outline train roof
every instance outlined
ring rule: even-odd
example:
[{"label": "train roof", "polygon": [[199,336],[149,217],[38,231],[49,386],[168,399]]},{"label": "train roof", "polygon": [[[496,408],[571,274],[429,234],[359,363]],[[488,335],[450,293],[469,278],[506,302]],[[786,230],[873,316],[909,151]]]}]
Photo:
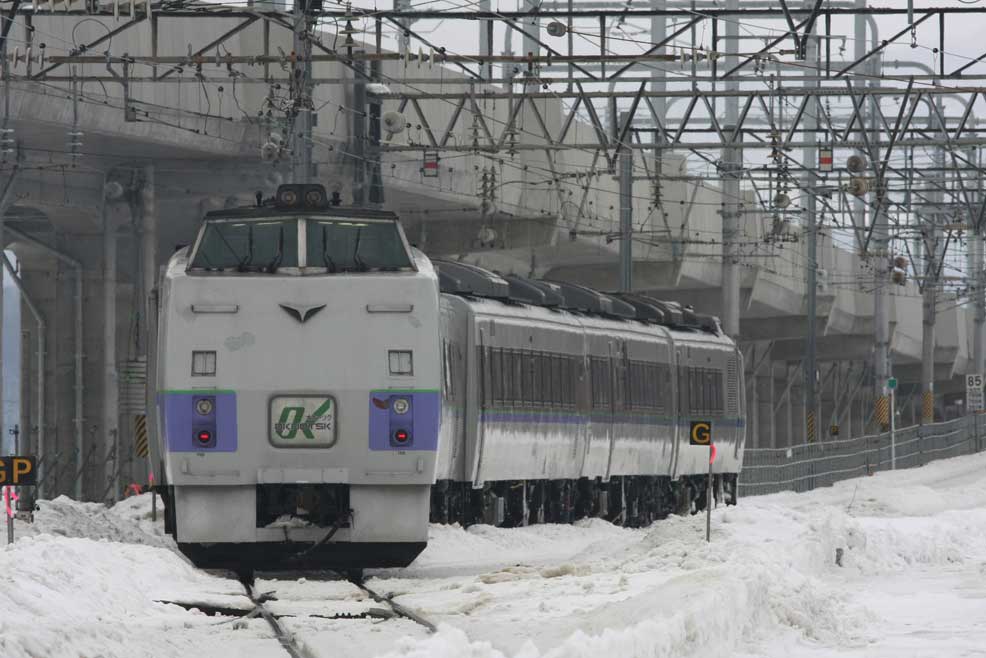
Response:
[{"label": "train roof", "polygon": [[205,216],[205,220],[220,219],[270,219],[276,217],[321,216],[336,218],[357,219],[398,220],[397,215],[392,212],[371,209],[336,206],[324,208],[297,208],[285,209],[267,205],[209,211]]},{"label": "train roof", "polygon": [[442,259],[431,259],[438,272],[441,292],[459,296],[497,300],[502,302],[555,309],[618,320],[633,320],[649,324],[656,324],[680,330],[701,331],[722,336],[719,319],[711,315],[700,314],[675,302],[665,301],[635,293],[607,293],[584,286],[563,281],[526,279],[517,275],[504,275],[467,263]]}]

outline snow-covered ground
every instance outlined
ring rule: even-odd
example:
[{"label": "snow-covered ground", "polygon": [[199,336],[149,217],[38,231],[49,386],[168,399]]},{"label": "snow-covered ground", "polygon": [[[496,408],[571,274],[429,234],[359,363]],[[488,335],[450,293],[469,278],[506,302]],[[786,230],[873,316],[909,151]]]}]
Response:
[{"label": "snow-covered ground", "polygon": [[[769,658],[986,656],[986,454],[935,463],[921,469],[875,475],[806,494],[782,494],[741,500],[739,506],[714,511],[712,543],[704,542],[704,516],[670,518],[643,530],[627,530],[594,519],[571,526],[545,526],[517,529],[432,527],[430,545],[411,568],[376,573],[370,585],[441,625],[434,636],[406,620],[330,620],[309,615],[364,611],[376,605],[350,584],[312,580],[261,580],[259,589],[278,593],[277,612],[298,614],[281,622],[301,639],[312,657],[452,658],[715,657]],[[34,525],[18,524],[19,540],[0,551],[0,658],[227,656],[286,656],[263,621],[208,616],[164,601],[246,605],[237,582],[196,570],[185,561],[149,517],[149,497],[143,495],[110,509],[59,499],[41,504]],[[836,549],[842,549],[842,567],[835,565]]]}]

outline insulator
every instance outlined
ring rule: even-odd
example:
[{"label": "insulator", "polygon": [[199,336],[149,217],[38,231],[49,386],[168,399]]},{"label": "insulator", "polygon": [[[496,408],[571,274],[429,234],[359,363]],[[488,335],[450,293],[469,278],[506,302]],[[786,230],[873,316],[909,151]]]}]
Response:
[{"label": "insulator", "polygon": [[846,162],[846,169],[852,173],[859,173],[865,170],[868,165],[866,158],[858,154],[854,154],[849,157]]},{"label": "insulator", "polygon": [[563,36],[567,33],[568,29],[566,25],[558,21],[552,21],[547,25],[546,30],[549,35],[555,37],[559,37]]}]

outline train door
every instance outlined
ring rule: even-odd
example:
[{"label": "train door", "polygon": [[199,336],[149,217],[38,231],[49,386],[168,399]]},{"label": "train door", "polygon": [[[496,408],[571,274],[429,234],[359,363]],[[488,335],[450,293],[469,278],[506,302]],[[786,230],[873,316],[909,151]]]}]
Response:
[{"label": "train door", "polygon": [[681,448],[680,444],[683,433],[681,426],[685,422],[682,396],[683,394],[680,375],[683,371],[684,361],[682,347],[672,342],[671,357],[671,374],[670,379],[672,388],[671,407],[673,452],[671,474],[673,479],[677,477]]},{"label": "train door", "polygon": [[[616,445],[615,411],[616,407],[615,386],[615,366],[617,350],[613,340],[608,340],[607,345],[607,357],[605,365],[605,371],[601,370],[597,379],[601,385],[606,387],[606,399],[604,405],[599,405],[597,409],[600,415],[598,422],[605,425],[609,448],[604,480],[608,482],[611,477],[614,453]],[[597,401],[593,400],[594,406]]]}]

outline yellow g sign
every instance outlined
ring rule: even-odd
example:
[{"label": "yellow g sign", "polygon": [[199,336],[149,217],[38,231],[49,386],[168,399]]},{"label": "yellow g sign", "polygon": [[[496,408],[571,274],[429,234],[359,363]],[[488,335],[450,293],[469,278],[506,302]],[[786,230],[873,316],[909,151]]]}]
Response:
[{"label": "yellow g sign", "polygon": [[712,425],[711,421],[692,421],[690,429],[690,445],[707,446],[711,445],[712,435]]}]

